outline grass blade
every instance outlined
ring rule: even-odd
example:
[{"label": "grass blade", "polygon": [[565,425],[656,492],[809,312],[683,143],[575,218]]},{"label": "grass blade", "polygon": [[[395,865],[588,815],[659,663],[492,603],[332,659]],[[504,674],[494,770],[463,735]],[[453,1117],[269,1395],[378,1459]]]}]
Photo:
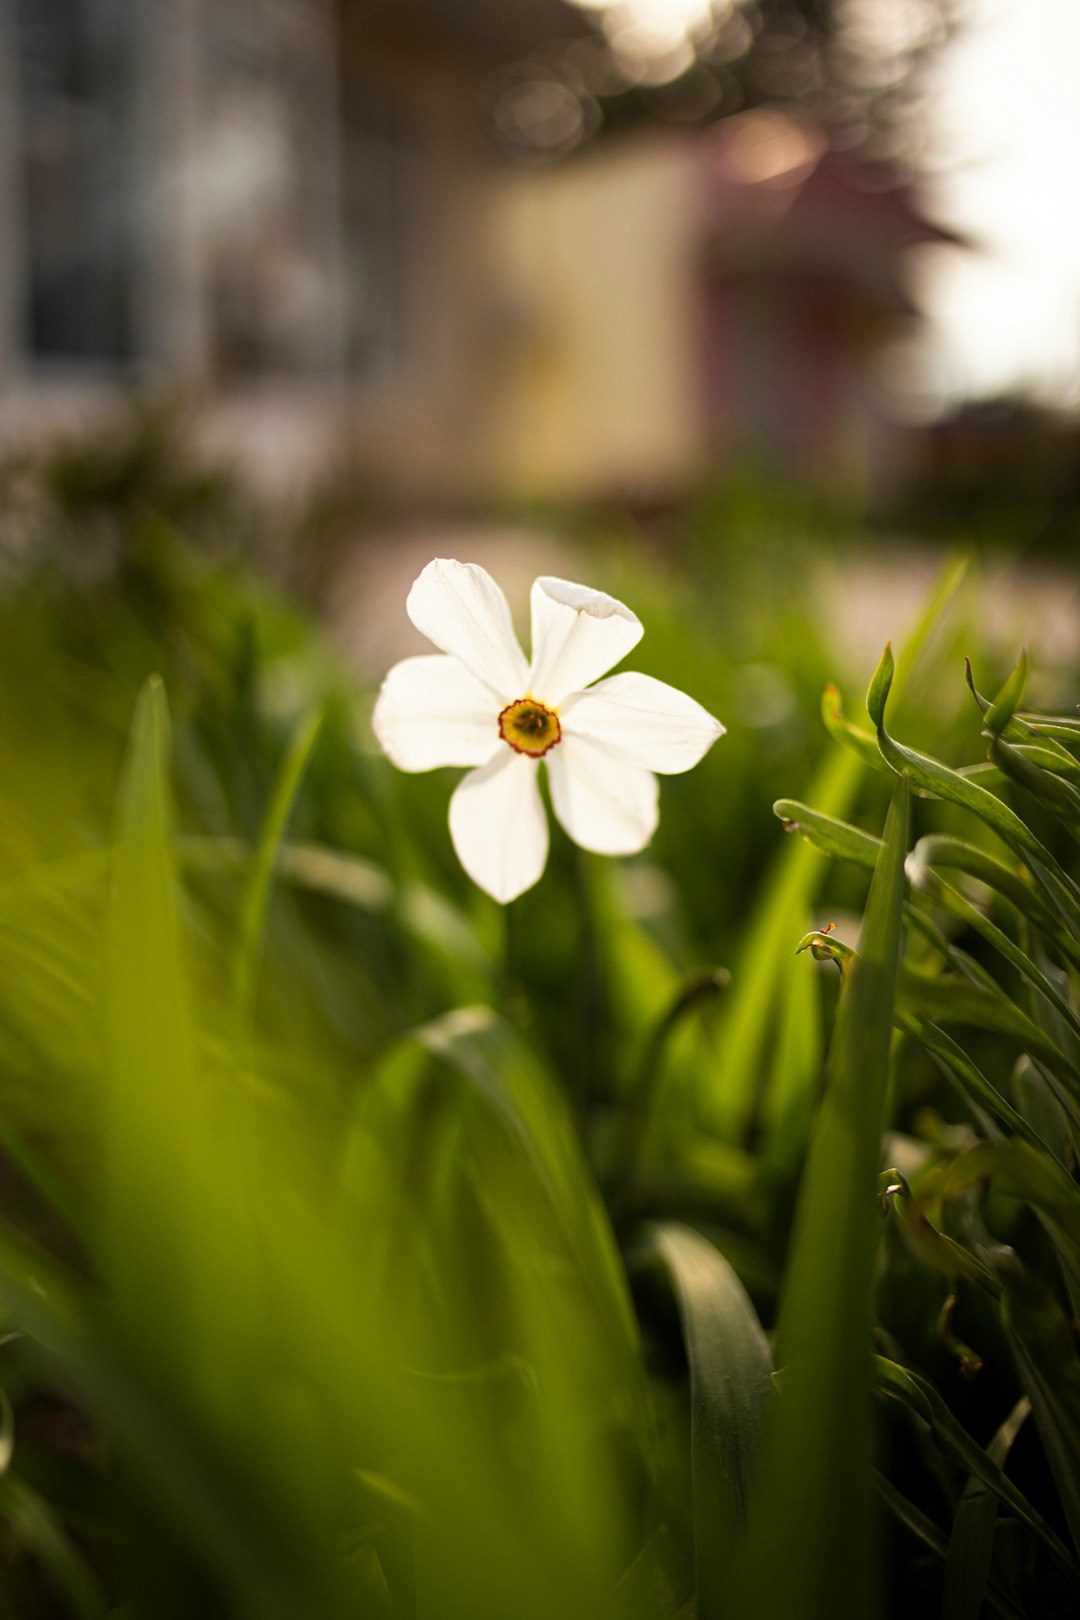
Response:
[{"label": "grass blade", "polygon": [[[725,1006],[718,1041],[723,1063],[717,1066],[714,1082],[701,1098],[704,1125],[732,1143],[744,1141],[756,1102],[765,1055],[775,1029],[777,1009],[788,996],[790,983],[800,970],[790,953],[791,917],[804,917],[810,910],[821,872],[817,852],[801,843],[785,848],[772,873],[743,942],[733,972],[732,989]],[[838,815],[850,804],[861,774],[859,762],[849,753],[837,753],[827,762],[811,793],[826,815]]]},{"label": "grass blade", "polygon": [[[110,910],[108,1079],[104,1151],[106,1200],[105,1263],[118,1311],[143,1352],[163,1366],[180,1366],[190,1334],[190,1314],[198,1286],[190,1238],[194,1212],[189,1168],[195,1147],[192,1109],[196,1090],[195,1040],[170,836],[171,814],[168,789],[169,721],[163,683],[155,676],[145,684],[136,707],[120,799]],[[169,1143],[174,1167],[173,1194],[167,1203],[150,1197],[146,1169],[161,1162],[163,1143]]]},{"label": "grass blade", "polygon": [[[922,1545],[944,1560],[948,1554],[948,1544],[942,1531],[913,1503],[901,1493],[885,1476],[875,1472],[875,1482],[881,1498],[895,1519]],[[1026,1611],[1022,1612],[993,1582],[987,1582],[985,1598],[991,1610],[1005,1620],[1026,1620]]]},{"label": "grass blade", "polygon": [[1080,891],[1046,848],[1015,812],[994,794],[933,758],[899,744],[884,728],[884,714],[893,679],[893,661],[891,648],[887,646],[872,680],[868,695],[868,710],[877,730],[878,745],[882,757],[893,770],[907,775],[913,788],[956,804],[974,814],[996,833],[1015,852],[1028,860],[1037,876],[1045,872],[1044,885],[1058,905],[1066,895],[1073,906],[1080,901]]},{"label": "grass blade", "polygon": [[316,711],[301,717],[292,734],[269,803],[257,846],[241,909],[235,973],[236,1005],[249,1017],[253,1008],[264,928],[274,870],[296,796],[322,724],[322,712]]},{"label": "grass blade", "polygon": [[[973,1476],[968,1481],[956,1511],[947,1553],[941,1620],[978,1620],[988,1586],[993,1554],[993,1543],[998,1511],[997,1497],[982,1481]],[[1018,1401],[987,1447],[987,1455],[1003,1469],[1013,1441],[1031,1410],[1030,1402],[1025,1397]]]},{"label": "grass blade", "polygon": [[723,1612],[733,1548],[744,1525],[772,1368],[768,1344],[750,1300],[732,1267],[713,1245],[694,1230],[670,1220],[653,1226],[648,1231],[646,1257],[654,1257],[666,1270],[678,1306],[690,1376],[691,1410],[691,1461],[693,1481],[698,1620],[714,1620]]},{"label": "grass blade", "polygon": [[1028,1397],[1075,1548],[1080,1552],[1080,1358],[1076,1352],[1074,1331],[1053,1293],[1040,1279],[1015,1264],[1001,1268],[1004,1320],[1024,1391]]},{"label": "grass blade", "polygon": [[889,1063],[895,990],[900,953],[909,793],[903,777],[894,793],[862,930],[860,955],[845,983],[830,1060],[829,1086],[818,1117],[800,1197],[778,1332],[777,1360],[784,1369],[783,1398],[770,1403],[759,1481],[752,1501],[748,1537],[740,1562],[740,1614],[751,1620],[830,1620],[837,1615],[878,1613],[870,1473],[873,1447],[870,1393],[870,1337],[873,1272],[878,1233],[874,1201]]},{"label": "grass blade", "polygon": [[76,1549],[47,1500],[19,1477],[8,1474],[0,1479],[0,1519],[5,1522],[10,1534],[30,1551],[48,1574],[56,1589],[63,1594],[70,1614],[78,1620],[103,1620],[110,1607],[90,1567]]},{"label": "grass blade", "polygon": [[885,1358],[874,1357],[880,1395],[898,1401],[929,1427],[938,1446],[946,1455],[987,1486],[1033,1533],[1063,1570],[1074,1580],[1080,1576],[1080,1570],[1068,1549],[1042,1516],[1004,1473],[998,1463],[974,1440],[957,1420],[931,1384],[914,1373]]}]

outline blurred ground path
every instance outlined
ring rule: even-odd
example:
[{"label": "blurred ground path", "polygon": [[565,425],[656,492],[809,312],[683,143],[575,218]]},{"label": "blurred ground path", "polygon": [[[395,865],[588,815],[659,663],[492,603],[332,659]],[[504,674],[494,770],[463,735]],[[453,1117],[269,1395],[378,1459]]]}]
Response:
[{"label": "blurred ground path", "polygon": [[[368,537],[345,558],[329,605],[330,627],[360,675],[377,681],[395,659],[430,650],[430,644],[411,625],[404,609],[409,587],[426,563],[439,556],[481,563],[507,591],[518,632],[528,642],[528,589],[536,575],[548,573],[604,588],[595,562],[550,529],[477,524],[404,527]],[[837,648],[837,678],[862,679],[873,668],[887,639],[900,642],[921,611],[941,569],[945,552],[922,544],[900,541],[874,545],[829,571],[823,566],[818,588],[807,601],[807,608]],[[1037,669],[1080,671],[1080,569],[1001,557],[980,561],[977,566],[979,614],[982,644],[1010,661],[1026,645]],[[648,604],[631,603],[646,619]]]},{"label": "blurred ground path", "polygon": [[[980,622],[985,643],[1011,660],[1027,646],[1037,667],[1080,670],[1080,567],[1000,557],[976,563]],[[846,564],[844,576],[832,598],[830,617],[835,631],[860,669],[875,664],[886,640],[898,638],[917,617],[935,583],[945,553],[918,545],[896,545]]]},{"label": "blurred ground path", "polygon": [[[575,548],[549,531],[523,527],[473,524],[413,526],[369,536],[345,558],[328,606],[331,629],[360,674],[378,680],[398,658],[432,651],[431,644],[410,624],[404,607],[410,586],[426,564],[437,556],[478,563],[488,570],[507,593],[517,630],[527,648],[529,591],[533,580],[542,573],[578,579],[582,560]],[[582,575],[582,583],[601,584]]]}]

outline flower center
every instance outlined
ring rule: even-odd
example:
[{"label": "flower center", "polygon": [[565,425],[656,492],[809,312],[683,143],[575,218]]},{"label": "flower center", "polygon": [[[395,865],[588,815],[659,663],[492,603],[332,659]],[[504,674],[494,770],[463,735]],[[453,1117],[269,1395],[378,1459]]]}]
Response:
[{"label": "flower center", "polygon": [[557,714],[533,698],[522,698],[507,705],[499,715],[499,734],[513,750],[536,758],[542,757],[561,740],[561,728]]}]

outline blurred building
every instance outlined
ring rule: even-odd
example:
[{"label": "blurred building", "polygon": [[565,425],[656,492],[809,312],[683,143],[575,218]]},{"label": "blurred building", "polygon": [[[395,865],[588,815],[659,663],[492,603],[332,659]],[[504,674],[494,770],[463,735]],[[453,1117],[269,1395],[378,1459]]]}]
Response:
[{"label": "blurred building", "polygon": [[777,111],[760,110],[729,118],[697,134],[646,133],[546,172],[507,177],[495,214],[505,268],[504,293],[521,329],[516,350],[506,350],[499,461],[523,487],[588,495],[598,488],[652,496],[668,494],[701,471],[745,459],[792,482],[863,488],[880,495],[902,483],[912,462],[912,436],[897,420],[883,372],[882,355],[920,319],[904,288],[908,252],[923,241],[952,239],[920,215],[910,189],[829,149],[823,138]]},{"label": "blurred building", "polygon": [[491,152],[486,102],[498,73],[548,41],[575,37],[590,28],[580,12],[557,0],[0,0],[0,442],[24,442],[98,418],[137,388],[177,389],[198,403],[199,429],[210,444],[282,483],[309,479],[360,444],[374,466],[435,489],[456,484],[477,396],[475,350],[488,347],[482,217]]},{"label": "blurred building", "polygon": [[704,469],[744,455],[791,479],[884,486],[902,476],[904,445],[875,376],[875,353],[913,317],[901,286],[906,249],[935,235],[904,190],[826,150],[820,139],[777,112],[752,112],[697,134],[644,129],[564,163],[527,166],[500,161],[489,131],[500,84],[514,86],[515,116],[558,122],[574,112],[514,67],[589,32],[588,19],[561,0],[0,0],[0,443],[23,443],[100,418],[139,389],[174,390],[194,401],[201,438],[282,490],[299,488],[346,464],[396,493],[428,499],[508,492],[562,498],[674,496]]}]

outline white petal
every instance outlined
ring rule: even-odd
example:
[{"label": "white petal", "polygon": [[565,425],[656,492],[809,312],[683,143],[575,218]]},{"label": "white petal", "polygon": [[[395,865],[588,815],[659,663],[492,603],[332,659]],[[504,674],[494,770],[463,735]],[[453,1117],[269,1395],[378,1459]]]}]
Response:
[{"label": "white petal", "polygon": [[473,766],[486,762],[502,746],[498,728],[498,705],[492,694],[455,659],[441,654],[409,658],[393,666],[383,682],[372,717],[373,730],[384,752],[399,769],[416,772],[443,766]]},{"label": "white petal", "polygon": [[538,762],[504,747],[489,763],[469,773],[454,792],[449,811],[450,830],[456,852],[466,872],[476,884],[502,904],[512,900],[536,883],[544,870],[548,848],[548,828],[537,782]]},{"label": "white petal", "polygon": [[684,772],[694,767],[726,729],[699,704],[683,692],[653,678],[633,671],[610,677],[584,692],[573,694],[560,705],[560,721],[564,732],[604,744],[640,766],[666,774]]},{"label": "white petal", "polygon": [[568,693],[578,691],[605,673],[634,647],[644,631],[640,622],[628,608],[609,595],[555,578],[541,577],[534,582],[531,594],[532,646],[531,695],[552,706]]},{"label": "white petal", "polygon": [[514,634],[509,607],[501,589],[481,566],[438,558],[425,567],[413,585],[406,603],[409,616],[418,629],[443,651],[455,657],[500,700],[499,707],[528,693],[528,667]]},{"label": "white petal", "polygon": [[658,785],[654,774],[597,743],[565,733],[562,740],[545,758],[550,774],[552,801],[557,818],[572,840],[582,847],[600,854],[632,854],[646,846],[658,823]]}]

